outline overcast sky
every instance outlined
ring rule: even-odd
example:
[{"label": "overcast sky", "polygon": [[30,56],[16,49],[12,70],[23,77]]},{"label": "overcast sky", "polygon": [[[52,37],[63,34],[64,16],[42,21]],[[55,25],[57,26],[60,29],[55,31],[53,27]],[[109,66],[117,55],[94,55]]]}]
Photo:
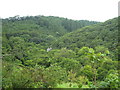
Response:
[{"label": "overcast sky", "polygon": [[84,20],[101,21],[105,21],[109,19],[111,19],[118,16],[118,1],[120,1],[120,0],[1,0],[0,3],[0,16],[1,18],[5,18],[12,17],[16,15],[24,16],[28,16],[32,15],[33,16],[37,15],[52,16],[56,16],[63,17],[76,20]]}]

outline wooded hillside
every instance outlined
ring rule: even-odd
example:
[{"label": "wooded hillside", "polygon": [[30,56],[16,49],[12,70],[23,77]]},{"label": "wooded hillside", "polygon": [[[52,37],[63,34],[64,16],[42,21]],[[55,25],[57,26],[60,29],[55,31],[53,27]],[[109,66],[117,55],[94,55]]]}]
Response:
[{"label": "wooded hillside", "polygon": [[2,25],[3,29],[2,36],[2,52],[3,58],[2,69],[2,87],[5,88],[116,88],[120,87],[120,84],[118,76],[118,71],[120,71],[118,68],[118,48],[119,50],[118,41],[118,18],[111,19],[105,22],[99,22],[83,20],[70,20],[70,19],[51,16],[30,16],[22,17],[14,16],[16,17],[7,18],[2,20]]}]

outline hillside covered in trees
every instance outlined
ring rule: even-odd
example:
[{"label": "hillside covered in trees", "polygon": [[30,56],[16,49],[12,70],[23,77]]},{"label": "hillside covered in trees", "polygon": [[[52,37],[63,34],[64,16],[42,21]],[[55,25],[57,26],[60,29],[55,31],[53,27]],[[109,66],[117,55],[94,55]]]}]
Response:
[{"label": "hillside covered in trees", "polygon": [[111,19],[103,23],[96,24],[91,26],[87,26],[76,31],[69,33],[65,35],[60,38],[55,42],[53,44],[54,47],[59,48],[65,47],[69,49],[76,50],[74,49],[78,49],[84,46],[94,48],[97,46],[103,46],[109,49],[114,57],[113,59],[116,60],[114,59],[118,60],[117,58],[118,52],[117,54],[118,44],[118,19],[116,18],[112,19]]},{"label": "hillside covered in trees", "polygon": [[2,63],[2,87],[5,88],[116,88],[120,87],[118,75],[118,71],[120,71],[118,68],[118,48],[119,50],[118,41],[118,18],[111,19],[105,22],[99,22],[83,20],[72,20],[70,19],[51,16],[28,16],[24,17],[14,16],[16,17],[7,18],[2,20],[2,29],[3,27],[2,35],[2,56],[3,54]]}]

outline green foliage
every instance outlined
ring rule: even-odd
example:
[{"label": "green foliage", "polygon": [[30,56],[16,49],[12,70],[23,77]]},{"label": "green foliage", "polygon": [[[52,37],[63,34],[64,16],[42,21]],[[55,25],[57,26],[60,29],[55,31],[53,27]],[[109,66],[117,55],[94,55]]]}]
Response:
[{"label": "green foliage", "polygon": [[4,88],[13,88],[11,87],[17,88],[24,87],[22,88],[29,87],[27,85],[31,83],[31,79],[30,72],[25,68],[6,62],[3,62],[3,72],[2,77],[3,75],[3,82],[2,80],[3,83],[2,84]]},{"label": "green foliage", "polygon": [[120,84],[118,76],[118,71],[112,70],[111,69],[108,73],[108,74],[104,80],[105,81],[101,81],[99,87],[102,88],[109,88],[107,87],[112,88],[116,88],[120,87]]},{"label": "green foliage", "polygon": [[88,84],[88,80],[89,81],[87,77],[83,76],[79,76],[77,79],[77,83],[79,88],[82,88],[82,86]]},{"label": "green foliage", "polygon": [[120,84],[118,75],[118,71],[111,70],[113,71],[111,72],[110,70],[110,73],[106,76],[105,81],[106,82],[107,82],[109,87],[111,88],[115,88],[120,87]]},{"label": "green foliage", "polygon": [[68,70],[68,81],[70,82],[69,87],[70,87],[73,85],[71,84],[77,81],[76,77],[76,73],[74,71],[70,70],[69,72]]},{"label": "green foliage", "polygon": [[[50,16],[46,17],[47,16],[29,16],[23,17],[15,16],[7,19],[3,19],[3,28],[2,43],[3,67],[2,65],[3,72],[2,87],[5,88],[54,88],[58,87],[69,88],[118,88],[119,86],[118,71],[117,72],[118,66],[118,60],[117,62],[119,51],[119,46],[117,43],[117,32],[118,34],[117,27],[118,27],[117,23],[117,18],[107,21],[103,23],[93,22],[95,21],[80,20],[80,21]],[[52,48],[51,50],[47,51],[48,48]]]},{"label": "green foliage", "polygon": [[[110,20],[109,20],[105,22],[93,25],[87,26],[77,30],[77,31],[72,32],[65,35],[57,40],[56,43],[53,43],[53,46],[59,48],[61,48],[66,47],[66,48],[74,50],[74,48],[81,48],[85,46],[87,47],[96,48],[94,47],[98,48],[98,51],[95,52],[97,52],[101,51],[101,53],[106,52],[106,54],[108,54],[112,53],[110,57],[114,59],[112,60],[117,60],[117,50],[116,50],[118,46],[117,47],[118,43],[117,45],[118,39],[118,24],[117,26],[118,21],[117,18],[115,18]],[[108,48],[109,51],[112,51],[110,52],[109,52],[104,48]],[[105,47],[100,47],[103,46]],[[62,45],[61,43],[62,41]]]},{"label": "green foliage", "polygon": [[45,87],[47,87],[51,88],[56,86],[58,82],[59,83],[63,83],[61,82],[65,81],[67,74],[64,68],[59,67],[61,66],[51,65],[48,69],[47,67],[44,73],[45,76],[43,76],[46,81]]},{"label": "green foliage", "polygon": [[86,77],[90,80],[93,80],[93,75],[94,75],[92,71],[92,67],[89,65],[87,65],[82,68],[81,69],[81,73],[80,71],[81,74],[79,75],[83,75],[88,76]]}]

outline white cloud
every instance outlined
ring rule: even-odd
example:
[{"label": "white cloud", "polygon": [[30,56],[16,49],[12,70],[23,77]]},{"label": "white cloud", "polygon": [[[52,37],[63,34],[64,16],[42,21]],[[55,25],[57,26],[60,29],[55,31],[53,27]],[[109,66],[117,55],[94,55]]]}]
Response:
[{"label": "white cloud", "polygon": [[113,18],[118,16],[118,1],[120,0],[3,0],[1,1],[0,10],[0,17],[5,18],[17,15],[23,16],[30,15],[34,15],[32,16],[39,15],[43,15],[48,16],[50,15],[55,16],[66,17],[72,19],[76,19],[80,20],[83,19],[99,21],[105,21],[105,20]]}]

